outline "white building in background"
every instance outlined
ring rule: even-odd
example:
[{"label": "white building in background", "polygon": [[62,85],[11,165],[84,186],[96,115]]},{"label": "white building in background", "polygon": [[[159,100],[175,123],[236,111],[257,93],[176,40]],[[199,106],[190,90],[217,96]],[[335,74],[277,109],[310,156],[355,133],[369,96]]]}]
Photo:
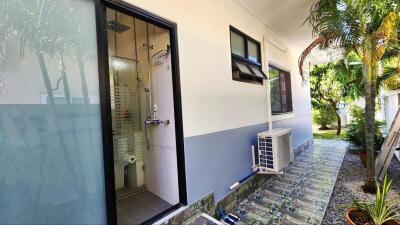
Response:
[{"label": "white building in background", "polygon": [[386,121],[386,125],[387,129],[389,129],[391,124],[392,123],[395,116],[400,105],[400,89],[396,89],[398,90],[385,91],[381,94],[380,99],[381,106],[380,115],[381,120],[382,120]]}]

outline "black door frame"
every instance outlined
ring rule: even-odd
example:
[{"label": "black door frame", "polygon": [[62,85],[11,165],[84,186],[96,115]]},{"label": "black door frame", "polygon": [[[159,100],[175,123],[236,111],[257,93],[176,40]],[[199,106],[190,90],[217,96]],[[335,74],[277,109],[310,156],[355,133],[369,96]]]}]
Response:
[{"label": "black door frame", "polygon": [[162,213],[150,219],[142,224],[150,224],[158,220],[183,205],[187,205],[186,179],[185,168],[184,141],[182,115],[181,92],[179,68],[177,29],[177,24],[160,17],[137,7],[119,0],[95,0],[97,40],[98,59],[99,71],[100,98],[102,127],[103,153],[105,185],[105,190],[107,214],[107,223],[111,225],[117,224],[116,201],[115,187],[114,166],[112,144],[112,128],[110,87],[109,76],[107,29],[106,12],[106,7],[134,17],[163,28],[169,31],[170,36],[171,54],[171,62],[173,89],[175,127],[177,154],[178,179],[179,193],[179,203]]}]

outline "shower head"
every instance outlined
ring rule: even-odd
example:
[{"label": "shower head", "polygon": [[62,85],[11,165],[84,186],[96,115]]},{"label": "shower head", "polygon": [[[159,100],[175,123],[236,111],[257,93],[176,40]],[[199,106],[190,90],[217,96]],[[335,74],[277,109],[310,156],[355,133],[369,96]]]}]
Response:
[{"label": "shower head", "polygon": [[130,27],[124,24],[118,22],[114,20],[112,20],[108,22],[108,29],[112,30],[118,33],[122,33],[130,29]]}]

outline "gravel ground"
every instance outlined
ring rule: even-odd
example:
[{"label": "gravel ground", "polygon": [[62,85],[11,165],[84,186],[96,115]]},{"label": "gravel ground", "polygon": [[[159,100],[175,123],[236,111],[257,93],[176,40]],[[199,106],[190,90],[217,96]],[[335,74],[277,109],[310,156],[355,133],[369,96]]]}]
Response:
[{"label": "gravel ground", "polygon": [[[351,204],[353,199],[369,201],[374,199],[374,195],[364,193],[361,188],[366,175],[366,171],[361,162],[358,155],[347,152],[344,158],[328,207],[322,224],[326,225],[341,224],[345,224],[344,215],[346,210],[342,205]],[[393,158],[389,168],[389,176],[393,181],[392,186],[392,190],[389,194],[389,198],[398,197],[400,193],[400,162]]]}]

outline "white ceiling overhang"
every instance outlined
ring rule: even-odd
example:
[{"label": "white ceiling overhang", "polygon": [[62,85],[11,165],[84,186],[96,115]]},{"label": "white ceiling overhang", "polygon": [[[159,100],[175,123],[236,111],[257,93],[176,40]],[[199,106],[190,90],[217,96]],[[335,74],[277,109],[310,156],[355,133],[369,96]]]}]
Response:
[{"label": "white ceiling overhang", "polygon": [[[306,20],[309,15],[311,7],[318,0],[233,0],[262,22],[279,37],[290,45],[299,53],[303,51],[313,40],[312,30]],[[341,49],[333,48],[326,51],[323,51],[316,49],[310,54],[307,61],[311,64],[319,64],[324,63],[342,58]]]}]

